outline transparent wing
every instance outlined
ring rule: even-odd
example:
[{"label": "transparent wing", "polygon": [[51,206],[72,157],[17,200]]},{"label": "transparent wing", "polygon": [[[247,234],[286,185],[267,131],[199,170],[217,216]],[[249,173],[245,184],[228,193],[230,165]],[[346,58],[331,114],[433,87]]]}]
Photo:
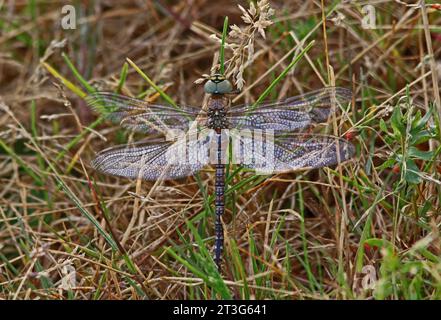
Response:
[{"label": "transparent wing", "polygon": [[95,92],[86,97],[86,102],[94,109],[105,115],[109,119],[117,123],[120,123],[122,127],[141,132],[148,133],[154,132],[167,133],[172,129],[184,130],[188,129],[190,122],[194,121],[197,117],[202,120],[207,118],[201,108],[187,107],[175,107],[157,104],[152,104],[145,101],[113,93],[105,92]]},{"label": "transparent wing", "polygon": [[317,168],[335,165],[351,158],[354,154],[354,148],[352,144],[346,140],[335,137],[323,135],[304,135],[293,133],[281,136],[267,137],[257,138],[253,136],[246,136],[242,135],[233,137],[234,162],[254,170],[270,174],[310,168]]},{"label": "transparent wing", "polygon": [[189,176],[202,169],[209,161],[209,151],[212,135],[209,130],[204,130],[196,138],[190,137],[188,134],[181,137],[176,141],[163,141],[144,143],[139,143],[134,147],[125,146],[115,147],[104,150],[99,153],[92,163],[92,166],[97,170],[106,174],[130,178],[134,179],[139,178],[146,180],[166,180],[177,179]]},{"label": "transparent wing", "polygon": [[233,106],[228,111],[228,120],[232,128],[266,129],[270,129],[278,132],[299,130],[308,126],[313,123],[318,123],[326,121],[330,115],[335,109],[333,106],[343,105],[350,101],[352,94],[349,89],[338,87],[328,87],[301,95],[292,97],[280,102],[270,103],[265,103],[255,107],[248,105]]}]

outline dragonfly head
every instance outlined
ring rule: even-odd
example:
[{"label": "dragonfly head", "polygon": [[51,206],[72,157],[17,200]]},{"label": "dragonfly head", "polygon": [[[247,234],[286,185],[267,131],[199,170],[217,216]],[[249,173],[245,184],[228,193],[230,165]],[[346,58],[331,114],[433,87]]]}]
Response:
[{"label": "dragonfly head", "polygon": [[226,79],[223,75],[219,74],[213,74],[215,75],[211,76],[204,86],[204,91],[209,94],[227,94],[232,92],[232,85],[230,81]]}]

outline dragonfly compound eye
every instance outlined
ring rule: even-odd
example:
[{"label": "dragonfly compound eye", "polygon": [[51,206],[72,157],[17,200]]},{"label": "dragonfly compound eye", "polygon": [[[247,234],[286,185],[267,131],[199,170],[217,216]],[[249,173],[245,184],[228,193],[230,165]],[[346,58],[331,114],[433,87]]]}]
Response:
[{"label": "dragonfly compound eye", "polygon": [[217,84],[217,89],[220,94],[224,94],[231,93],[232,91],[232,86],[229,80],[223,80]]},{"label": "dragonfly compound eye", "polygon": [[217,83],[211,80],[209,80],[205,83],[204,87],[204,91],[209,94],[217,93]]}]

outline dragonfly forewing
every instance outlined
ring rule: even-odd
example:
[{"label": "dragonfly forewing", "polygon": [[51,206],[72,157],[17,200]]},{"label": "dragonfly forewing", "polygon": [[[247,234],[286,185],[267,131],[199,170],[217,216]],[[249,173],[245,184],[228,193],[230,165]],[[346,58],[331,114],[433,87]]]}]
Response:
[{"label": "dragonfly forewing", "polygon": [[202,109],[191,107],[175,107],[166,105],[154,104],[138,99],[107,92],[95,92],[86,97],[86,102],[94,109],[98,111],[108,119],[114,122],[119,123],[122,127],[139,132],[146,133],[151,133],[156,132],[164,134],[168,134],[170,130],[188,130],[189,124],[197,120],[202,123],[206,121],[206,115]]},{"label": "dragonfly forewing", "polygon": [[279,102],[271,103],[265,103],[256,106],[250,105],[245,105],[232,107],[228,113],[228,120],[233,128],[270,129],[277,132],[288,131],[296,131],[305,128],[314,123],[324,122],[338,107],[343,106],[349,102],[352,96],[351,90],[339,87],[328,87],[301,95],[295,96]]}]

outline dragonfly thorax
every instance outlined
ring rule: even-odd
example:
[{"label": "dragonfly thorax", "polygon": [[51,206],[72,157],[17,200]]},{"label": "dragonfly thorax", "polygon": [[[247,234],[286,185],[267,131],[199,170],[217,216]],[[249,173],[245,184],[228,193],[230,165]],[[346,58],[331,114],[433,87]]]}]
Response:
[{"label": "dragonfly thorax", "polygon": [[211,98],[208,103],[208,107],[207,116],[208,116],[206,126],[212,129],[227,129],[229,126],[226,109],[227,101],[223,98]]}]

